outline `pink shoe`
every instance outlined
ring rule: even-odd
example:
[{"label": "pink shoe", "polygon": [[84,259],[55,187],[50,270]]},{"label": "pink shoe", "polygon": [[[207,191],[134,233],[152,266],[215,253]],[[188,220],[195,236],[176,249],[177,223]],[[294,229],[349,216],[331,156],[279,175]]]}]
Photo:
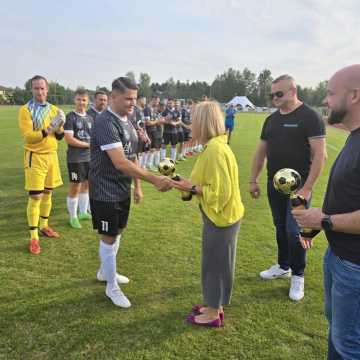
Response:
[{"label": "pink shoe", "polygon": [[[192,306],[192,312],[194,315],[198,315],[202,314],[201,309],[201,308],[205,307],[205,305],[199,304]],[[224,323],[224,311],[223,311],[219,313],[219,317],[222,323],[223,321]]]},{"label": "pink shoe", "polygon": [[222,322],[221,322],[220,318],[218,318],[209,322],[205,323],[200,323],[196,322],[195,316],[194,314],[190,314],[187,318],[187,322],[194,325],[206,327],[213,327],[218,328],[222,326]]}]

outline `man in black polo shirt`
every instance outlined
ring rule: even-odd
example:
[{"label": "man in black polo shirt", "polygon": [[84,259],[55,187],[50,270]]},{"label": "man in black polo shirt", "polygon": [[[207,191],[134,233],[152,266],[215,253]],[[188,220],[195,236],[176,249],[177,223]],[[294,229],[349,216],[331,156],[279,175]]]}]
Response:
[{"label": "man in black polo shirt", "polygon": [[[306,210],[294,210],[293,213],[300,226],[325,231],[329,246],[324,258],[325,313],[329,323],[329,336],[328,359],[360,359],[360,64],[346,67],[335,73],[328,83],[326,102],[330,112],[328,121],[330,124],[341,123],[350,131],[350,135],[334,163],[331,170],[324,202],[322,209],[313,208]],[[310,248],[312,244],[312,239],[302,239],[304,248]]]},{"label": "man in black polo shirt", "polygon": [[256,199],[260,196],[260,188],[257,181],[267,157],[268,182],[267,187],[268,198],[276,231],[276,237],[278,248],[278,263],[261,272],[260,276],[264,279],[274,279],[291,276],[291,284],[289,294],[290,299],[297,301],[302,299],[304,295],[304,272],[306,263],[305,252],[299,240],[299,229],[291,213],[291,207],[289,199],[275,190],[273,184],[273,176],[281,168],[293,168],[301,174],[303,181],[302,188],[297,192],[309,202],[313,187],[322,170],[325,159],[325,129],[323,121],[317,113],[297,99],[297,89],[294,79],[288,75],[283,75],[273,81],[271,88],[271,96],[274,106],[279,109],[266,119],[262,130],[260,143],[253,159],[250,182],[250,192],[252,197]]},{"label": "man in black polo shirt", "polygon": [[136,152],[138,143],[137,133],[128,117],[134,111],[137,95],[137,86],[129,78],[121,77],[114,80],[112,84],[111,106],[97,117],[92,131],[90,144],[91,156],[89,177],[90,189],[90,198],[93,226],[101,236],[99,251],[100,255],[101,265],[99,272],[103,278],[107,281],[106,294],[115,305],[126,308],[131,306],[130,302],[122,292],[118,284],[119,278],[116,269],[116,257],[122,230],[126,227],[130,210],[131,188],[132,178],[135,178],[134,201],[138,202],[143,198],[140,186],[140,179],[150,182],[160,191],[165,191],[171,189],[171,181],[165,177],[156,176],[138,167]]},{"label": "man in black polo shirt", "polygon": [[100,114],[107,108],[108,104],[108,96],[106,92],[101,90],[99,90],[95,92],[94,99],[94,104],[91,105],[88,110],[87,113],[89,115],[95,120],[98,115]]}]

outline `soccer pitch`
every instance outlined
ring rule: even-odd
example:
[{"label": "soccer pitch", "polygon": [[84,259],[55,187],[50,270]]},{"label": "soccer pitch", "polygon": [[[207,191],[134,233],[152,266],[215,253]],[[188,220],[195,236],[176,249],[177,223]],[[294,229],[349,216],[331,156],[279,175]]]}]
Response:
[{"label": "soccer pitch", "polygon": [[[141,205],[133,205],[128,227],[123,237],[118,258],[118,272],[130,277],[130,283],[121,287],[132,303],[132,308],[125,310],[115,307],[104,293],[104,284],[97,282],[95,277],[98,266],[98,238],[90,223],[82,222],[83,230],[70,229],[66,208],[67,178],[65,141],[61,142],[59,151],[64,185],[54,192],[52,216],[50,222],[61,235],[60,239],[41,239],[42,253],[38,256],[31,256],[27,251],[28,237],[26,218],[27,195],[23,189],[23,149],[17,122],[17,107],[0,107],[0,277],[1,281],[0,306],[0,359],[218,359],[307,359],[324,359],[327,346],[327,326],[323,313],[322,257],[328,243],[322,234],[315,239],[315,246],[308,254],[305,284],[305,299],[297,304],[288,299],[289,279],[266,281],[260,279],[258,273],[276,262],[276,244],[270,211],[267,204],[264,173],[261,179],[263,193],[260,200],[252,200],[247,192],[250,166],[265,115],[253,113],[242,113],[237,116],[231,145],[239,164],[241,192],[246,211],[239,235],[235,283],[231,305],[225,311],[225,327],[218,329],[208,329],[193,327],[184,322],[193,304],[201,303],[200,271],[201,221],[196,201],[186,203],[181,201],[179,192],[160,193],[147,184],[143,184],[144,200]],[[326,167],[315,189],[312,206],[321,206],[330,167],[348,135],[339,129],[327,128],[328,158]],[[196,159],[192,159],[178,165],[177,172],[188,176]]]}]

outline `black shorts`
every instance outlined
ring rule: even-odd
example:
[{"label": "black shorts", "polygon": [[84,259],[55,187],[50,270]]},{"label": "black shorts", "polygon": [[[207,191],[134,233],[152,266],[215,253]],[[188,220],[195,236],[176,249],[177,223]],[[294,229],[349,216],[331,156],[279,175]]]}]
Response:
[{"label": "black shorts", "polygon": [[89,162],[82,162],[78,163],[68,162],[67,164],[69,177],[69,181],[73,183],[80,183],[85,181],[88,180],[89,168]]},{"label": "black shorts", "polygon": [[93,228],[98,231],[99,234],[110,236],[116,236],[120,233],[119,229],[123,229],[126,227],[128,220],[130,208],[131,198],[122,201],[116,202],[106,202],[90,199],[90,205],[92,217]]},{"label": "black shorts", "polygon": [[161,145],[162,141],[161,135],[159,133],[155,132],[149,132],[148,135],[151,141],[150,148],[153,149],[159,149]]},{"label": "black shorts", "polygon": [[177,134],[178,138],[178,143],[183,143],[184,141],[184,133],[182,132],[180,132]]},{"label": "black shorts", "polygon": [[192,139],[192,135],[191,132],[185,132],[184,130],[184,142],[186,142]]},{"label": "black shorts", "polygon": [[174,146],[178,143],[178,140],[177,133],[165,133],[163,134],[164,144],[167,145],[170,143],[173,147]]}]

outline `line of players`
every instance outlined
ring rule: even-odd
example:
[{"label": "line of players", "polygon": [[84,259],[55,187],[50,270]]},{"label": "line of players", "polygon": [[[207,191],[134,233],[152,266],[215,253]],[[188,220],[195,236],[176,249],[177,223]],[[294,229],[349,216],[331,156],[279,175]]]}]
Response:
[{"label": "line of players", "polygon": [[182,103],[178,100],[168,99],[166,104],[160,102],[160,98],[156,96],[152,96],[149,104],[146,104],[146,98],[142,97],[138,99],[134,114],[133,121],[135,121],[135,126],[143,131],[145,135],[145,141],[141,141],[139,147],[139,162],[141,167],[151,170],[156,170],[159,162],[166,157],[167,147],[170,146],[170,150],[169,157],[175,161],[182,161],[195,152],[201,151],[201,146],[193,143],[191,133],[191,111],[193,104],[191,100]]},{"label": "line of players", "polygon": [[[138,156],[140,166],[156,172],[159,162],[167,156],[167,148],[170,147],[169,157],[175,161],[182,161],[198,152],[202,151],[202,146],[194,143],[191,134],[191,110],[194,103],[190,100],[183,104],[178,100],[168,99],[166,104],[160,102],[160,97],[153,96],[147,105],[146,98],[142,97],[138,99],[131,121],[138,132],[139,140]],[[67,154],[67,165],[69,177],[69,190],[67,198],[67,207],[70,218],[69,222],[71,227],[78,229],[82,228],[80,220],[90,220],[88,177],[90,157],[90,145],[91,131],[96,117],[109,106],[109,98],[106,92],[96,91],[94,98],[94,103],[89,106],[89,95],[86,90],[78,89],[75,93],[75,109],[67,114],[64,127],[65,139],[68,145]]]}]

